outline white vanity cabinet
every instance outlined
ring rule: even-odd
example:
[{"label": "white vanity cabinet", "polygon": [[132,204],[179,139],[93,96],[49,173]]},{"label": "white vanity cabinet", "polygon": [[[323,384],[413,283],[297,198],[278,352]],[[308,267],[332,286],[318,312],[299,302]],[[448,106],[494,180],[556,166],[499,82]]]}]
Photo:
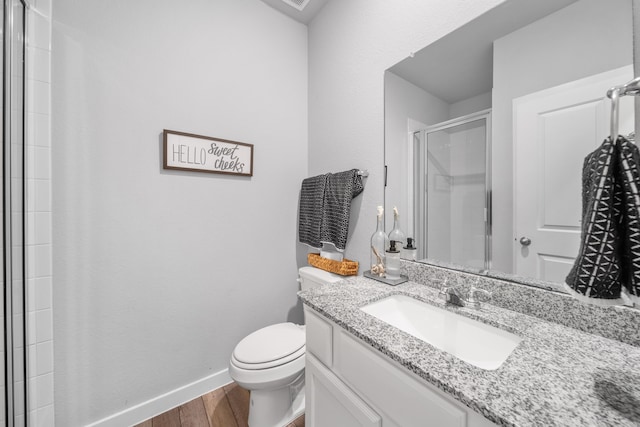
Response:
[{"label": "white vanity cabinet", "polygon": [[487,427],[496,425],[452,398],[371,347],[305,305],[307,345],[306,350],[306,425],[310,427],[356,426],[409,427],[413,426],[456,427]]}]

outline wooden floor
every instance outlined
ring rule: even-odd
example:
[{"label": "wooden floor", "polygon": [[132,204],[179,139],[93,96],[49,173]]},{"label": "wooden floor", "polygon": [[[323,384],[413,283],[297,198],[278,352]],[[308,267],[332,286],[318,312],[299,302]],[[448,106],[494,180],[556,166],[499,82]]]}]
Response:
[{"label": "wooden floor", "polygon": [[[248,427],[249,392],[236,384],[231,383],[164,413],[137,425],[134,427]],[[304,414],[286,427],[305,427]]]}]

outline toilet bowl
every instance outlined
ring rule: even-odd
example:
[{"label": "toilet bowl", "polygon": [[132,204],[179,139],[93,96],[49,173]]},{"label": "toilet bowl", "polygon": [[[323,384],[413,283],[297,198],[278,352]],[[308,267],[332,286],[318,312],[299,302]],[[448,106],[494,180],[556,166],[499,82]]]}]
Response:
[{"label": "toilet bowl", "polygon": [[[252,333],[239,342],[232,353],[229,365],[229,375],[240,386],[250,391],[249,427],[276,427],[285,426],[304,413],[304,375],[306,343],[304,326],[287,322],[267,326]],[[341,277],[313,267],[304,267],[299,270],[299,280],[302,290],[338,281]]]}]

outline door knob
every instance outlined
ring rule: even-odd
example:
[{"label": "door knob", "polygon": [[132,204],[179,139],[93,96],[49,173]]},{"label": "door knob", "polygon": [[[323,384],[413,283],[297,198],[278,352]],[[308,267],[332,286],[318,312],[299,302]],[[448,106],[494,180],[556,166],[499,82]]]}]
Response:
[{"label": "door knob", "polygon": [[530,239],[526,237],[522,237],[519,241],[523,246],[529,246],[531,243],[531,239]]}]

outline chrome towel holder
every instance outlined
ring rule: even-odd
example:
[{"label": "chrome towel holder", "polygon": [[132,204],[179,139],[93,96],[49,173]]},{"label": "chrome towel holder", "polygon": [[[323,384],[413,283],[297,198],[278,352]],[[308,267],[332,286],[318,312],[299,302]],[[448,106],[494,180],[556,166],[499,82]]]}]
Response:
[{"label": "chrome towel holder", "polygon": [[615,141],[618,135],[619,115],[619,98],[623,96],[636,96],[640,95],[640,77],[638,77],[621,86],[614,86],[607,91],[607,95],[612,101],[610,128],[610,132],[611,142]]}]

